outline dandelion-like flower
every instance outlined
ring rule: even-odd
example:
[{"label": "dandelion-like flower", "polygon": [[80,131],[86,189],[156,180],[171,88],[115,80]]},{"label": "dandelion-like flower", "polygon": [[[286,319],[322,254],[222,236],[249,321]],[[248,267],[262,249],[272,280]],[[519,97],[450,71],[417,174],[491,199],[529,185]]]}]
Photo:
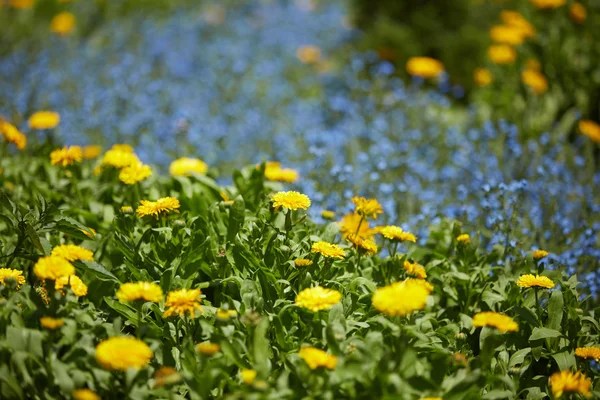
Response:
[{"label": "dandelion-like flower", "polygon": [[409,241],[415,243],[416,241],[416,236],[409,232],[403,231],[401,227],[395,226],[384,226],[379,229],[379,233],[380,233],[386,238],[392,241],[402,242]]},{"label": "dandelion-like flower", "polygon": [[81,389],[77,389],[72,392],[72,395],[75,400],[101,400],[101,399],[96,393],[89,389],[85,388]]},{"label": "dandelion-like flower", "polygon": [[372,298],[372,304],[378,311],[389,316],[406,316],[416,311],[424,309],[427,302],[427,298],[431,292],[425,285],[417,283],[415,280],[407,280],[393,283],[387,286],[379,288],[376,290]]},{"label": "dandelion-like flower", "polygon": [[383,209],[380,203],[375,199],[367,199],[363,197],[355,196],[351,200],[355,205],[355,209],[356,213],[363,217],[376,219],[378,214],[383,214]]},{"label": "dandelion-like flower", "polygon": [[161,198],[156,201],[140,200],[141,205],[136,210],[138,217],[153,216],[158,217],[162,215],[166,215],[172,212],[179,213],[178,209],[180,208],[180,204],[179,200],[172,197],[164,197],[166,198]]},{"label": "dandelion-like flower", "polygon": [[140,162],[139,158],[137,156],[134,152],[132,147],[128,145],[116,144],[104,154],[101,165],[110,166],[119,169],[126,167],[132,164]]},{"label": "dandelion-like flower", "polygon": [[237,312],[234,310],[226,310],[219,308],[214,316],[218,319],[223,321],[227,321],[232,318],[237,316]]},{"label": "dandelion-like flower", "polygon": [[419,279],[426,279],[427,275],[424,267],[421,265],[417,263],[412,263],[408,261],[404,261],[404,269],[408,274],[413,276]]},{"label": "dandelion-like flower", "polygon": [[525,40],[525,36],[524,32],[520,29],[516,27],[508,25],[495,25],[490,30],[490,37],[494,42],[511,45],[520,45]]},{"label": "dandelion-like flower", "polygon": [[193,173],[204,174],[208,171],[208,165],[201,160],[196,158],[183,157],[173,161],[170,165],[169,169],[169,173],[174,176],[189,176]]},{"label": "dandelion-like flower", "polygon": [[55,128],[60,122],[60,116],[57,112],[49,111],[39,111],[31,115],[28,121],[28,124],[31,129],[37,129],[42,130]]},{"label": "dandelion-like flower", "polygon": [[276,193],[271,196],[271,200],[275,209],[279,209],[281,207],[292,210],[302,209],[306,210],[311,204],[310,199],[304,194],[294,191],[288,191],[286,192],[280,192]]},{"label": "dandelion-like flower", "polygon": [[493,63],[501,65],[513,63],[516,59],[517,55],[515,49],[508,45],[501,44],[499,45],[493,45],[488,48],[488,56]]},{"label": "dandelion-like flower", "polygon": [[301,358],[307,363],[310,369],[314,370],[321,367],[331,370],[335,369],[337,362],[337,357],[334,356],[322,350],[318,349],[314,347],[302,347],[298,353]]},{"label": "dandelion-like flower", "polygon": [[97,158],[100,154],[102,150],[102,147],[98,145],[90,145],[83,147],[83,157],[86,159],[92,159]]},{"label": "dandelion-like flower", "polygon": [[251,385],[255,380],[257,375],[257,371],[252,369],[243,369],[240,371],[240,375],[243,382],[247,385]]},{"label": "dandelion-like flower", "polygon": [[34,274],[40,279],[45,279],[56,280],[62,277],[76,274],[75,273],[75,267],[68,261],[62,257],[52,256],[41,257],[34,266]]},{"label": "dandelion-like flower", "polygon": [[79,277],[75,275],[65,276],[56,279],[55,284],[55,289],[59,290],[63,288],[68,285],[70,286],[74,294],[79,297],[87,295],[88,288]]},{"label": "dandelion-like flower", "polygon": [[364,239],[359,236],[355,234],[350,234],[345,238],[355,246],[359,250],[365,251],[370,254],[376,254],[378,250],[376,243],[369,239]]},{"label": "dandelion-like flower", "polygon": [[299,258],[294,260],[294,263],[296,267],[302,267],[311,266],[313,263],[313,261],[308,259],[301,259]]},{"label": "dandelion-like flower", "polygon": [[341,221],[338,222],[341,231],[344,237],[350,234],[356,234],[363,238],[372,238],[374,231],[370,227],[368,221],[363,219],[362,216],[354,212],[348,214],[343,216]]},{"label": "dandelion-like flower", "polygon": [[530,0],[536,7],[540,9],[557,8],[562,6],[566,4],[566,0]]},{"label": "dandelion-like flower", "polygon": [[83,160],[83,155],[82,150],[80,146],[66,146],[62,148],[54,150],[50,154],[51,165],[59,165],[65,167],[71,165],[75,163],[79,163]]},{"label": "dandelion-like flower", "polygon": [[93,261],[93,252],[89,250],[79,246],[70,244],[63,245],[57,246],[52,249],[51,255],[61,257],[71,262],[80,260],[83,261]]},{"label": "dandelion-like flower", "polygon": [[538,95],[545,93],[548,89],[548,81],[544,75],[540,72],[535,70],[527,69],[522,72],[521,76],[523,83],[529,87]]},{"label": "dandelion-like flower", "polygon": [[471,243],[470,242],[470,235],[468,234],[460,234],[456,239],[458,243],[467,244]]},{"label": "dandelion-like flower", "polygon": [[514,321],[508,316],[500,313],[492,312],[480,312],[473,317],[473,327],[482,327],[487,326],[496,328],[499,332],[503,333],[510,332],[518,332],[518,324]]},{"label": "dandelion-like flower", "polygon": [[578,125],[579,130],[585,135],[595,142],[600,144],[600,125],[594,121],[588,120],[581,120]]},{"label": "dandelion-like flower", "polygon": [[313,244],[311,251],[313,253],[319,253],[325,257],[338,258],[343,259],[345,256],[345,251],[337,245],[322,241],[320,241]]},{"label": "dandelion-like flower", "polygon": [[53,17],[51,21],[50,26],[51,31],[59,35],[64,36],[68,35],[74,30],[76,22],[76,18],[72,13],[68,12],[61,12]]},{"label": "dandelion-like flower", "polygon": [[582,24],[587,18],[587,11],[585,7],[582,3],[578,2],[575,2],[570,6],[569,11],[569,15],[571,19],[575,22],[579,24]]},{"label": "dandelion-like flower", "polygon": [[309,288],[303,290],[296,296],[295,303],[298,306],[309,310],[315,312],[322,310],[326,310],[331,308],[341,300],[341,293],[332,289],[328,289],[318,286]]},{"label": "dandelion-like flower", "polygon": [[280,163],[276,162],[267,162],[265,166],[265,170],[264,174],[266,179],[272,181],[278,181],[292,183],[297,181],[299,176],[298,172],[296,170],[288,168],[282,168]]},{"label": "dandelion-like flower", "polygon": [[177,372],[177,370],[171,367],[163,366],[156,371],[153,377],[154,381],[153,388],[162,387],[180,382],[182,380],[182,376]]},{"label": "dandelion-like flower", "polygon": [[592,383],[591,379],[586,377],[587,376],[580,371],[574,373],[570,371],[562,371],[554,373],[550,378],[549,383],[554,397],[559,398],[565,393],[578,393],[591,398],[591,391],[590,391]]},{"label": "dandelion-like flower", "polygon": [[125,214],[132,214],[133,212],[133,208],[130,206],[123,206],[119,209]]},{"label": "dandelion-like flower", "polygon": [[142,282],[130,283],[126,283],[121,285],[116,295],[118,299],[122,302],[141,300],[153,302],[160,302],[163,298],[163,293],[161,287],[155,283],[140,281]]},{"label": "dandelion-like flower", "polygon": [[534,260],[538,261],[548,256],[550,254],[547,251],[539,249],[540,250],[536,250],[533,252],[533,256]]},{"label": "dandelion-like flower", "polygon": [[120,181],[126,184],[131,185],[142,181],[146,179],[152,175],[152,171],[151,167],[140,162],[135,162],[121,169],[119,176]]},{"label": "dandelion-like flower", "polygon": [[335,212],[328,210],[322,210],[321,213],[321,217],[325,219],[331,220],[335,218],[336,215]]},{"label": "dandelion-like flower", "polygon": [[183,316],[187,312],[189,312],[192,319],[194,318],[195,310],[202,310],[199,299],[201,293],[201,289],[180,289],[180,290],[169,292],[165,303],[165,307],[170,307],[164,312],[163,317],[167,318],[175,314]]},{"label": "dandelion-like flower", "polygon": [[0,120],[0,132],[5,139],[9,142],[14,144],[19,150],[23,150],[26,146],[27,140],[26,136],[22,133],[13,125],[1,119]]},{"label": "dandelion-like flower", "polygon": [[473,78],[478,87],[484,87],[490,85],[493,81],[493,76],[490,70],[489,70],[485,68],[479,68],[475,69],[473,74]]},{"label": "dandelion-like flower", "polygon": [[538,275],[528,274],[524,274],[526,275],[522,275],[516,283],[520,287],[525,288],[538,287],[545,288],[549,289],[554,287],[555,285],[553,281],[547,277]]},{"label": "dandelion-like flower", "polygon": [[531,23],[526,19],[518,12],[510,10],[505,10],[500,13],[500,18],[505,25],[515,28],[521,31],[525,38],[534,37],[536,33],[535,29]]},{"label": "dandelion-like flower", "polygon": [[14,269],[6,268],[0,268],[0,284],[5,285],[7,280],[11,279],[15,281],[17,286],[16,285],[17,290],[26,282],[24,277],[22,271]]},{"label": "dandelion-like flower", "polygon": [[108,370],[117,370],[124,371],[130,368],[135,368],[139,369],[145,367],[150,361],[153,355],[152,350],[142,341],[132,337],[113,337],[99,343],[96,349],[96,359],[101,366]]},{"label": "dandelion-like flower", "polygon": [[432,58],[426,57],[413,57],[408,60],[406,65],[406,69],[409,74],[414,76],[418,76],[424,78],[434,78],[440,75],[444,70],[444,65],[439,61]]},{"label": "dandelion-like flower", "polygon": [[54,330],[64,325],[64,321],[61,319],[57,319],[50,317],[42,317],[41,319],[40,317],[40,322],[41,326],[47,329]]},{"label": "dandelion-like flower", "polygon": [[575,355],[582,358],[587,359],[592,359],[596,361],[600,361],[600,347],[594,346],[590,346],[586,347],[581,347],[576,349],[575,351]]},{"label": "dandelion-like flower", "polygon": [[314,45],[304,45],[297,48],[296,55],[299,61],[306,64],[315,64],[320,60],[321,56],[321,51],[319,47]]},{"label": "dandelion-like flower", "polygon": [[197,349],[201,354],[211,356],[217,353],[221,350],[221,348],[219,344],[208,342],[204,342],[206,343],[201,343],[197,345]]}]

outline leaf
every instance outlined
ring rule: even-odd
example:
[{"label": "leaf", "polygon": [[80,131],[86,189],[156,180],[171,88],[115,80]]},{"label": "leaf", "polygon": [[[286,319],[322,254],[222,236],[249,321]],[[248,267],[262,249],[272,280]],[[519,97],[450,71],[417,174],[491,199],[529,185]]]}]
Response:
[{"label": "leaf", "polygon": [[25,227],[25,231],[29,238],[37,249],[43,254],[45,255],[46,254],[44,248],[41,243],[38,235],[31,224],[27,223]]},{"label": "leaf", "polygon": [[508,368],[514,367],[514,366],[522,364],[524,361],[526,356],[531,352],[531,348],[529,347],[527,348],[521,349],[514,353],[511,357],[508,366]]},{"label": "leaf", "polygon": [[558,353],[552,355],[558,366],[560,371],[567,370],[576,368],[576,361],[574,355],[567,351],[565,351]]},{"label": "leaf", "polygon": [[564,301],[562,292],[557,290],[553,292],[550,298],[548,305],[548,319],[546,323],[547,328],[555,330],[560,330],[563,316]]},{"label": "leaf", "polygon": [[514,398],[514,394],[510,391],[506,390],[492,390],[482,396],[482,399],[488,400],[503,399],[510,399]]},{"label": "leaf", "polygon": [[544,327],[540,328],[536,327],[535,329],[534,327],[532,334],[529,338],[529,341],[533,341],[542,339],[560,337],[562,334],[558,331],[553,329],[545,328]]},{"label": "leaf", "polygon": [[245,217],[245,204],[243,198],[240,196],[238,196],[233,203],[230,208],[229,221],[227,231],[227,242],[234,242],[235,237],[243,225]]},{"label": "leaf", "polygon": [[227,339],[220,339],[219,343],[222,353],[240,368],[247,368],[247,367],[240,356],[238,352]]},{"label": "leaf", "polygon": [[269,322],[267,318],[263,318],[255,329],[253,340],[253,347],[254,367],[261,376],[268,376],[270,371],[269,348],[270,350],[269,340],[267,337]]},{"label": "leaf", "polygon": [[84,261],[79,264],[82,264],[86,267],[82,268],[87,271],[91,271],[97,279],[105,281],[112,281],[116,283],[121,283],[119,279],[113,274],[102,266],[94,261]]}]

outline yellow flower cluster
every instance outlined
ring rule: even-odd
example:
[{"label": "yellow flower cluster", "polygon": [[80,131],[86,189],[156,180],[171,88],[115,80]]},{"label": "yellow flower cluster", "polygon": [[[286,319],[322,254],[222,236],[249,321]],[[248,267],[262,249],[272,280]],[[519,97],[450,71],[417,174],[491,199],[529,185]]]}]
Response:
[{"label": "yellow flower cluster", "polygon": [[311,204],[310,198],[304,194],[294,191],[288,191],[286,192],[277,192],[271,196],[271,201],[273,202],[273,206],[276,210],[281,207],[292,210],[302,209],[306,210]]},{"label": "yellow flower cluster", "polygon": [[174,176],[190,176],[193,172],[201,175],[206,173],[208,170],[208,165],[201,160],[196,158],[183,157],[173,161],[170,165],[169,169],[169,173]]},{"label": "yellow flower cluster", "polygon": [[299,177],[298,171],[288,168],[282,168],[280,162],[266,162],[264,174],[266,179],[272,181],[278,181],[292,183],[297,181]]},{"label": "yellow flower cluster", "polygon": [[524,42],[525,36],[523,31],[517,27],[508,25],[495,25],[490,30],[490,38],[495,42],[503,44],[512,45],[519,45]]},{"label": "yellow flower cluster", "polygon": [[353,233],[346,236],[346,239],[350,242],[355,245],[356,249],[364,251],[370,254],[376,254],[378,250],[377,246],[375,242],[369,239],[363,239],[358,235]]},{"label": "yellow flower cluster", "polygon": [[370,227],[368,221],[364,220],[362,216],[354,212],[352,212],[342,217],[342,220],[338,222],[341,231],[344,237],[350,234],[356,234],[362,238],[366,238],[370,239],[374,233]]},{"label": "yellow flower cluster", "polygon": [[526,19],[518,12],[509,10],[505,10],[501,12],[500,18],[505,26],[507,26],[519,31],[524,38],[529,38],[534,37],[536,33],[535,29],[531,23]]},{"label": "yellow flower cluster", "polygon": [[140,300],[155,302],[160,302],[163,298],[163,293],[161,287],[157,284],[154,283],[141,281],[142,282],[130,283],[126,283],[121,285],[116,295],[120,302],[126,302]]},{"label": "yellow flower cluster", "polygon": [[576,349],[575,354],[577,356],[585,359],[589,358],[598,361],[600,361],[600,347],[594,346],[589,346],[587,347],[581,347]]},{"label": "yellow flower cluster", "polygon": [[154,202],[153,201],[143,200],[140,201],[141,205],[136,209],[137,217],[152,216],[158,217],[162,215],[166,215],[172,212],[179,213],[178,209],[180,208],[180,204],[179,200],[172,197],[164,197],[166,198],[161,198]]},{"label": "yellow flower cluster", "polygon": [[335,218],[336,215],[335,212],[328,210],[323,210],[321,213],[321,217],[322,217],[325,219],[331,220]]},{"label": "yellow flower cluster", "polygon": [[137,161],[121,169],[119,176],[120,181],[126,184],[131,185],[137,183],[146,179],[152,175],[152,170],[150,166],[146,165],[139,161]]},{"label": "yellow flower cluster", "polygon": [[68,276],[63,276],[55,280],[55,289],[59,290],[63,288],[68,285],[69,285],[74,294],[79,297],[87,295],[88,288],[78,276],[74,275]]},{"label": "yellow flower cluster", "polygon": [[22,271],[14,269],[6,268],[0,268],[0,284],[5,285],[7,280],[13,279],[16,283],[17,290],[25,283],[25,279],[23,275]]},{"label": "yellow flower cluster", "polygon": [[40,130],[51,129],[55,128],[60,122],[60,116],[58,113],[51,111],[38,111],[31,115],[28,121],[28,124],[31,129],[36,129]]},{"label": "yellow flower cluster", "polygon": [[312,246],[311,252],[320,254],[325,257],[338,258],[343,259],[345,256],[345,251],[337,245],[322,241],[318,241],[320,242],[315,242]]},{"label": "yellow flower cluster", "polygon": [[74,266],[68,261],[61,257],[50,255],[52,256],[41,257],[34,266],[34,272],[37,277],[42,280],[46,279],[55,280],[65,276],[70,276],[75,274]]},{"label": "yellow flower cluster", "polygon": [[66,244],[57,246],[52,249],[51,255],[61,257],[71,262],[80,260],[83,261],[93,261],[93,252],[89,250],[79,246],[70,244]]},{"label": "yellow flower cluster", "polygon": [[426,279],[427,275],[424,267],[421,265],[417,263],[412,263],[408,261],[405,261],[403,266],[405,271],[410,275],[411,275],[419,279]]},{"label": "yellow flower cluster", "polygon": [[518,324],[514,321],[508,316],[500,313],[492,312],[480,312],[473,317],[473,327],[482,327],[487,326],[496,328],[499,332],[503,333],[510,332],[514,332],[518,331]]},{"label": "yellow flower cluster", "polygon": [[26,136],[19,131],[15,126],[5,121],[0,118],[0,133],[4,138],[4,139],[13,144],[18,148],[16,149],[22,150],[26,147],[27,141]]},{"label": "yellow flower cluster", "polygon": [[406,68],[407,71],[410,75],[417,76],[424,78],[434,78],[440,75],[444,70],[444,65],[439,61],[435,59],[428,57],[412,57],[407,61]]},{"label": "yellow flower cluster", "polygon": [[193,320],[195,314],[195,310],[202,310],[199,299],[201,293],[201,289],[180,289],[180,290],[169,292],[165,303],[165,307],[170,307],[163,313],[163,317],[167,318],[173,315],[177,315],[184,316],[186,312],[190,312],[190,316]]},{"label": "yellow flower cluster", "polygon": [[380,203],[375,199],[367,199],[363,197],[355,196],[351,200],[355,205],[355,212],[362,217],[367,218],[371,218],[376,219],[378,214],[383,214],[383,209]]},{"label": "yellow flower cluster", "polygon": [[115,370],[124,371],[130,368],[143,368],[149,363],[153,355],[152,350],[143,342],[137,339],[130,337],[113,337],[99,343],[96,349],[96,359],[101,366],[108,370]]},{"label": "yellow flower cluster", "polygon": [[101,146],[95,145],[88,145],[83,148],[83,157],[86,159],[93,159],[99,156],[102,150]]},{"label": "yellow flower cluster", "polygon": [[538,275],[526,274],[527,275],[522,275],[519,279],[516,284],[520,287],[525,288],[538,287],[545,288],[549,289],[554,287],[555,285],[553,281],[547,277]]},{"label": "yellow flower cluster", "polygon": [[308,259],[299,259],[301,258],[293,260],[296,267],[302,267],[311,266],[313,263],[313,261]]},{"label": "yellow flower cluster", "polygon": [[54,330],[64,325],[64,321],[61,319],[57,319],[50,317],[42,317],[41,319],[40,317],[40,322],[41,326],[47,329]]},{"label": "yellow flower cluster", "polygon": [[424,284],[418,283],[418,280],[406,280],[393,283],[384,287],[378,288],[373,295],[372,300],[373,307],[380,312],[389,316],[406,316],[416,311],[424,309],[427,302],[427,298],[431,292],[430,288]]},{"label": "yellow flower cluster", "polygon": [[575,373],[568,371],[561,371],[555,373],[550,377],[549,382],[554,397],[559,398],[565,393],[576,393],[581,394],[587,397],[591,397],[591,391],[590,391],[592,383],[591,379],[586,377],[586,375],[579,371]]},{"label": "yellow flower cluster", "polygon": [[524,84],[532,89],[535,94],[539,95],[545,93],[548,89],[548,81],[546,77],[539,71],[535,69],[528,68],[521,72],[521,78]]},{"label": "yellow flower cluster", "polygon": [[65,167],[74,164],[75,162],[80,163],[83,159],[83,154],[81,146],[66,146],[62,148],[54,150],[50,154],[51,165],[59,165]]},{"label": "yellow flower cluster", "polygon": [[312,347],[302,347],[298,353],[301,358],[306,362],[310,369],[314,370],[321,367],[331,370],[335,369],[337,362],[337,358],[334,356],[329,354],[322,350]]},{"label": "yellow flower cluster", "polygon": [[108,166],[120,169],[124,168],[132,164],[140,162],[132,147],[128,145],[122,144],[115,144],[105,153],[101,162],[101,166]]},{"label": "yellow flower cluster", "polygon": [[219,344],[208,342],[204,342],[206,343],[201,343],[197,345],[197,350],[202,354],[211,356],[219,352],[221,348]]},{"label": "yellow flower cluster", "polygon": [[341,299],[341,293],[332,289],[327,289],[317,285],[316,287],[304,289],[296,296],[295,304],[300,307],[305,308],[311,311],[316,312],[329,309],[336,304],[338,304]]},{"label": "yellow flower cluster", "polygon": [[251,385],[255,380],[257,375],[257,371],[252,369],[242,369],[240,372],[241,378],[244,383],[248,385]]}]

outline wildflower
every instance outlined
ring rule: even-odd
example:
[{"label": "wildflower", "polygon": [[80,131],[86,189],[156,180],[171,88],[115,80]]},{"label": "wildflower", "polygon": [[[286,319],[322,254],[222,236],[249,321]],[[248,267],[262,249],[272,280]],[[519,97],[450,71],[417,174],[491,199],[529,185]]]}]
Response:
[{"label": "wildflower", "polygon": [[493,82],[493,78],[492,74],[488,69],[482,68],[477,68],[474,72],[474,80],[476,84],[480,87],[484,87],[489,85]]},{"label": "wildflower", "polygon": [[553,281],[547,277],[538,275],[535,276],[531,274],[527,274],[521,276],[517,282],[518,287],[527,288],[536,287],[547,288],[549,289],[554,287],[555,285]]},{"label": "wildflower", "polygon": [[569,15],[571,19],[575,22],[579,24],[582,24],[587,18],[587,11],[585,7],[582,3],[578,2],[575,2],[570,6],[569,11]]},{"label": "wildflower", "polygon": [[78,276],[74,275],[64,276],[56,279],[55,284],[55,289],[58,290],[62,289],[64,286],[69,285],[75,295],[79,297],[87,295],[88,288]]},{"label": "wildflower", "polygon": [[63,245],[57,246],[52,249],[51,255],[61,257],[71,262],[80,260],[85,261],[93,261],[93,252],[89,250],[79,246],[70,244]]},{"label": "wildflower", "polygon": [[202,310],[198,298],[201,294],[201,289],[182,289],[169,292],[164,306],[170,308],[163,313],[164,319],[176,314],[184,316],[186,312],[189,312],[192,319],[194,318],[195,310]]},{"label": "wildflower", "polygon": [[468,234],[460,234],[456,239],[458,243],[467,244],[471,243],[470,242],[470,235]]},{"label": "wildflower", "polygon": [[498,64],[509,64],[513,63],[516,59],[517,55],[515,49],[507,45],[503,44],[493,45],[488,48],[488,56],[493,63]]},{"label": "wildflower", "polygon": [[383,210],[381,204],[375,199],[368,199],[361,197],[356,196],[351,199],[356,207],[355,209],[356,213],[365,218],[371,218],[376,219],[378,214],[382,214]]},{"label": "wildflower", "polygon": [[68,261],[61,257],[50,255],[52,256],[40,257],[34,267],[34,273],[38,278],[43,280],[45,279],[56,280],[64,276],[75,275],[75,270],[72,264]]},{"label": "wildflower", "polygon": [[146,179],[152,175],[152,171],[151,167],[140,162],[135,162],[123,168],[122,168],[119,174],[119,179],[124,183],[130,185],[137,183]]},{"label": "wildflower", "polygon": [[26,282],[24,277],[22,271],[14,269],[6,268],[0,268],[0,284],[5,285],[7,284],[6,280],[14,280],[16,283],[16,288],[17,290]]},{"label": "wildflower", "polygon": [[299,47],[296,52],[297,58],[303,63],[308,64],[312,64],[316,63],[320,60],[321,56],[321,51],[319,47],[314,45],[305,45]]},{"label": "wildflower", "polygon": [[215,314],[216,318],[221,320],[226,321],[233,317],[237,317],[237,312],[234,310],[226,310],[219,308]]},{"label": "wildflower", "polygon": [[343,259],[345,256],[344,250],[337,245],[322,241],[318,241],[320,242],[313,243],[311,251],[313,253],[318,253],[326,257],[337,258]]},{"label": "wildflower", "polygon": [[50,317],[43,317],[41,318],[40,319],[40,323],[43,327],[47,329],[54,330],[64,325],[64,321],[61,319],[57,319]]},{"label": "wildflower", "polygon": [[488,326],[496,328],[499,332],[503,333],[510,332],[514,332],[518,331],[518,324],[512,320],[509,316],[499,313],[493,312],[480,312],[473,317],[473,327],[479,327]]},{"label": "wildflower", "polygon": [[525,40],[525,36],[523,31],[516,27],[507,25],[495,25],[490,30],[490,36],[493,41],[499,43],[511,45],[517,45],[521,44]]},{"label": "wildflower", "polygon": [[434,78],[440,75],[444,70],[444,65],[439,61],[432,58],[426,57],[413,57],[408,60],[406,65],[406,69],[409,74],[414,76],[418,76],[424,78]]},{"label": "wildflower", "polygon": [[119,209],[125,214],[132,214],[133,212],[133,208],[130,206],[123,206]]},{"label": "wildflower", "polygon": [[0,120],[0,134],[9,142],[14,144],[19,150],[23,150],[26,146],[27,140],[26,136],[22,133],[13,125],[1,119]]},{"label": "wildflower", "polygon": [[145,200],[141,200],[141,204],[136,210],[138,217],[150,216],[151,215],[156,216],[157,218],[161,215],[166,215],[172,212],[178,213],[180,206],[179,200],[172,197],[164,197],[166,198],[161,198],[154,202]]},{"label": "wildflower", "polygon": [[531,23],[524,18],[519,12],[509,10],[505,10],[501,12],[500,18],[504,24],[513,28],[520,30],[522,34],[525,38],[534,37],[536,33],[535,29]]},{"label": "wildflower", "polygon": [[12,7],[14,8],[25,9],[32,8],[35,2],[35,0],[9,0],[8,4]]},{"label": "wildflower", "polygon": [[355,245],[357,249],[363,250],[370,254],[376,254],[378,250],[376,243],[369,239],[364,239],[359,236],[355,234],[350,234],[345,238]]},{"label": "wildflower", "polygon": [[242,369],[240,372],[241,378],[244,383],[248,385],[250,385],[255,381],[257,374],[256,370],[250,369]]},{"label": "wildflower", "polygon": [[50,153],[51,165],[60,165],[64,167],[74,164],[76,162],[81,162],[83,157],[82,150],[80,146],[66,146],[61,149],[56,149]]},{"label": "wildflower", "polygon": [[408,261],[404,261],[404,269],[408,274],[420,279],[426,279],[427,275],[424,267],[417,263],[412,263]]},{"label": "wildflower", "polygon": [[279,192],[272,195],[271,200],[273,202],[273,206],[276,210],[280,207],[292,210],[296,210],[300,208],[306,210],[311,204],[310,198],[304,194],[294,191],[289,191],[285,192]]},{"label": "wildflower", "polygon": [[169,169],[169,173],[174,176],[189,176],[193,173],[201,174],[205,174],[208,170],[208,166],[202,160],[195,158],[183,157],[173,161],[170,165]]},{"label": "wildflower", "polygon": [[76,18],[72,13],[68,12],[61,12],[53,17],[51,21],[50,27],[51,31],[61,36],[65,36],[71,33],[75,27],[76,22]]},{"label": "wildflower", "polygon": [[581,347],[576,349],[575,354],[578,358],[579,357],[586,359],[589,358],[598,361],[600,361],[600,347],[592,346],[588,346],[590,347]]},{"label": "wildflower", "polygon": [[421,286],[427,290],[429,294],[433,291],[434,287],[432,284],[423,279],[415,278],[408,278],[403,281],[409,284]]},{"label": "wildflower", "polygon": [[313,261],[308,259],[303,259],[299,258],[294,260],[294,263],[296,267],[302,267],[311,266],[313,263]]},{"label": "wildflower", "polygon": [[545,76],[541,73],[535,70],[527,69],[521,73],[521,77],[524,84],[531,88],[536,94],[540,95],[547,91],[548,87],[548,82]]},{"label": "wildflower", "polygon": [[272,181],[279,181],[292,183],[297,181],[299,176],[298,172],[296,170],[288,168],[281,168],[280,163],[276,162],[266,162],[264,174],[266,179]]},{"label": "wildflower", "polygon": [[538,249],[533,252],[533,256],[534,260],[538,261],[548,256],[549,254],[548,252],[544,250]]},{"label": "wildflower", "polygon": [[378,288],[373,295],[372,300],[373,307],[380,312],[389,316],[406,316],[416,311],[421,310],[425,307],[430,291],[424,285],[416,283],[414,280],[407,280],[393,283],[384,287]]},{"label": "wildflower", "polygon": [[221,348],[219,344],[208,342],[204,342],[206,343],[201,343],[197,345],[197,349],[201,354],[211,356],[219,352]]},{"label": "wildflower", "polygon": [[81,389],[77,389],[72,392],[72,395],[75,400],[101,400],[101,399],[96,393],[89,389],[85,388]]},{"label": "wildflower", "polygon": [[301,358],[307,363],[310,369],[314,370],[320,367],[326,368],[330,370],[336,369],[337,361],[337,357],[327,353],[325,351],[312,347],[302,347],[298,353]]},{"label": "wildflower", "polygon": [[578,393],[587,397],[591,397],[590,389],[592,384],[591,379],[587,378],[586,375],[579,371],[575,373],[568,371],[561,371],[553,374],[549,379],[550,387],[555,398],[560,398],[565,392],[570,393]]},{"label": "wildflower", "polygon": [[566,0],[530,0],[537,8],[542,9],[553,8],[557,8],[562,6],[566,4]]},{"label": "wildflower", "polygon": [[350,234],[356,234],[363,238],[371,238],[374,233],[370,227],[368,221],[363,220],[363,217],[356,213],[352,212],[342,217],[342,220],[338,224],[340,225],[340,229],[344,237]]},{"label": "wildflower", "polygon": [[335,212],[328,210],[323,210],[321,213],[321,217],[325,219],[331,220],[335,218]]},{"label": "wildflower", "polygon": [[139,300],[154,302],[160,302],[163,298],[163,293],[161,287],[157,284],[154,283],[141,281],[142,282],[130,283],[126,283],[121,285],[116,295],[120,302],[125,302]]},{"label": "wildflower", "polygon": [[341,298],[341,293],[332,289],[328,289],[318,286],[314,287],[308,288],[301,291],[296,297],[295,302],[296,306],[305,308],[311,311],[316,312],[329,309],[340,302]]},{"label": "wildflower", "polygon": [[93,159],[99,156],[102,150],[101,146],[95,145],[89,145],[84,147],[83,148],[83,157],[86,159]]},{"label": "wildflower", "polygon": [[154,380],[153,388],[161,387],[179,382],[182,378],[180,374],[173,368],[164,366],[157,370],[153,376]]},{"label": "wildflower", "polygon": [[124,371],[130,368],[143,368],[149,363],[153,355],[152,350],[143,342],[135,338],[123,336],[124,337],[112,337],[99,343],[96,349],[96,359],[101,366],[108,370],[119,370]]},{"label": "wildflower", "polygon": [[105,165],[113,167],[119,169],[126,167],[134,163],[141,162],[137,156],[133,151],[132,147],[128,145],[114,144],[104,155],[102,160],[101,165]]},{"label": "wildflower", "polygon": [[583,134],[587,136],[595,142],[600,144],[600,125],[594,121],[588,120],[581,120],[578,125],[579,129]]},{"label": "wildflower", "polygon": [[403,231],[401,227],[395,226],[386,226],[379,229],[379,233],[381,233],[384,237],[393,241],[397,241],[401,242],[405,241],[416,242],[416,237],[413,233]]},{"label": "wildflower", "polygon": [[28,124],[31,129],[37,129],[42,130],[55,128],[60,122],[60,116],[57,112],[49,111],[39,111],[31,115],[28,121]]}]

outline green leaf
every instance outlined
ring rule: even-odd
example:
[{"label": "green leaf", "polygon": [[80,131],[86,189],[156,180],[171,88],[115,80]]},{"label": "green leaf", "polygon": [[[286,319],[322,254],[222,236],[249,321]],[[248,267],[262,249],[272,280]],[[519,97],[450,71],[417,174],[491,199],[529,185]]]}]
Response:
[{"label": "green leaf", "polygon": [[560,330],[563,317],[564,309],[564,303],[563,296],[562,292],[557,290],[553,292],[550,298],[548,305],[548,319],[546,323],[546,327],[550,329],[556,330]]},{"label": "green leaf", "polygon": [[121,283],[119,279],[113,274],[102,266],[94,261],[84,261],[77,264],[79,265],[83,265],[83,269],[86,271],[91,271],[97,279],[105,281],[112,281],[119,284]]},{"label": "green leaf", "polygon": [[269,340],[267,336],[269,322],[267,318],[263,318],[254,330],[253,341],[253,349],[254,367],[261,376],[266,377],[269,375],[271,364],[269,355],[270,353],[270,349]]},{"label": "green leaf", "polygon": [[532,334],[529,338],[529,341],[533,341],[542,339],[559,337],[562,335],[559,331],[552,329],[541,327],[543,328],[536,328],[538,327],[534,328]]},{"label": "green leaf", "polygon": [[531,352],[531,348],[529,347],[527,348],[521,349],[514,353],[510,358],[509,365],[508,363],[508,368],[514,367],[514,366],[522,364],[524,361],[526,356]]},{"label": "green leaf", "polygon": [[243,198],[238,195],[234,202],[230,208],[229,221],[227,231],[227,238],[228,242],[234,242],[235,237],[243,225],[245,217],[245,204]]},{"label": "green leaf", "polygon": [[552,354],[552,357],[556,362],[560,370],[568,370],[576,368],[576,361],[574,355],[567,351],[563,351],[563,352]]}]

